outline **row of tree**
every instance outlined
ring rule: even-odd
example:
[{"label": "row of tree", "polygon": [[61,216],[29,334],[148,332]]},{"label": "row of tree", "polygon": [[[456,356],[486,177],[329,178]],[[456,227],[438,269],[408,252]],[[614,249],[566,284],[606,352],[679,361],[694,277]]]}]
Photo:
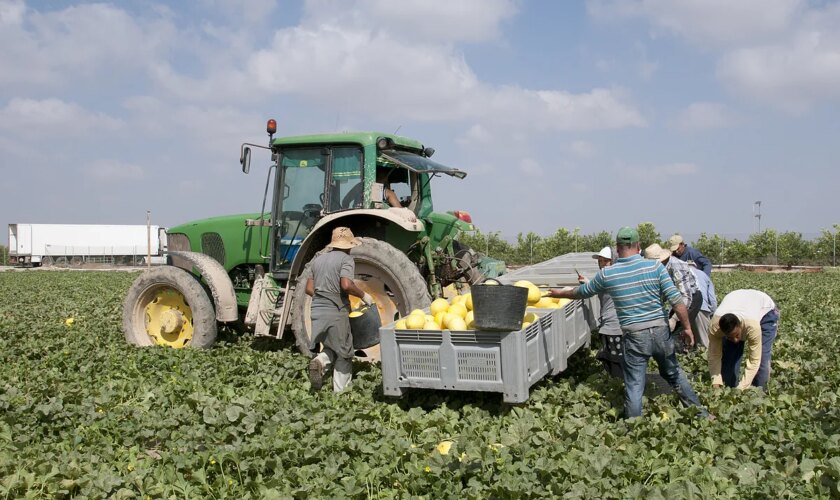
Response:
[{"label": "row of tree", "polygon": [[[823,229],[817,239],[805,240],[800,232],[780,232],[770,229],[750,235],[745,241],[727,238],[717,234],[709,235],[703,232],[698,239],[688,243],[699,250],[716,264],[750,263],[757,264],[805,265],[836,265],[837,261],[839,224],[835,224],[832,229]],[[511,243],[502,238],[500,232],[466,234],[461,237],[461,242],[488,256],[499,259],[513,265],[527,265],[543,261],[569,252],[596,252],[605,246],[614,246],[613,235],[606,231],[585,235],[577,229],[570,231],[561,227],[552,235],[540,236],[532,232],[518,235],[515,243]],[[654,224],[646,222],[638,225],[642,249],[653,243],[666,244]]]},{"label": "row of tree", "polygon": [[3,245],[0,245],[0,265],[8,265],[8,256],[9,252],[7,247]]}]

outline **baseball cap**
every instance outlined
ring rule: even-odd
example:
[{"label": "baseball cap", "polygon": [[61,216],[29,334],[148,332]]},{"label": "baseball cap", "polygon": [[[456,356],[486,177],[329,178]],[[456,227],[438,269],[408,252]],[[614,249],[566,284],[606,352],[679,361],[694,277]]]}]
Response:
[{"label": "baseball cap", "polygon": [[602,248],[597,254],[593,254],[592,257],[593,259],[602,258],[612,260],[612,252],[610,247],[608,246]]},{"label": "baseball cap", "polygon": [[640,240],[638,232],[635,228],[629,227],[622,227],[618,232],[616,236],[616,242],[620,244],[630,244],[639,242]]},{"label": "baseball cap", "polygon": [[682,243],[684,243],[684,240],[682,236],[678,234],[675,234],[670,237],[668,241],[668,244],[671,251],[675,251],[679,246]]}]

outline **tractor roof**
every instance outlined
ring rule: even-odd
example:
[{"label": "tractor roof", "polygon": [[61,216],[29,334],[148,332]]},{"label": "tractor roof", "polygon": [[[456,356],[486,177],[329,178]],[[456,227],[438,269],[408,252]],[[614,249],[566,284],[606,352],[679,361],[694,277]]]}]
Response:
[{"label": "tractor roof", "polygon": [[364,146],[376,144],[377,139],[383,137],[390,138],[396,145],[411,149],[422,149],[423,145],[419,141],[409,138],[392,134],[370,131],[372,132],[351,132],[305,135],[299,136],[279,137],[272,140],[272,146],[282,146],[312,144],[334,144],[338,143],[359,144]]}]

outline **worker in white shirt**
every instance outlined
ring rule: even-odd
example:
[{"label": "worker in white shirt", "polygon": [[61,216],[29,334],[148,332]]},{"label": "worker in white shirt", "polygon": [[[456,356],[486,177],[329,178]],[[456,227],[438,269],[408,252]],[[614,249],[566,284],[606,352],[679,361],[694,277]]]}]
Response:
[{"label": "worker in white shirt", "polygon": [[[756,290],[745,289],[732,291],[724,297],[714,314],[709,332],[709,340],[708,363],[713,386],[718,388],[722,385],[744,389],[754,385],[765,390],[771,371],[772,346],[777,333],[779,317],[779,311],[775,303],[766,293]],[[740,364],[746,346],[747,358],[744,377],[739,382]]]}]

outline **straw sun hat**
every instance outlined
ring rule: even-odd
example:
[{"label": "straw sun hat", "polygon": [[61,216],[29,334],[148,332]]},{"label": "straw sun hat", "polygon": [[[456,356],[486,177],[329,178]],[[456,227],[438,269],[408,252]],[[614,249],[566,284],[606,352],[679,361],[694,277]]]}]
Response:
[{"label": "straw sun hat", "polygon": [[332,232],[332,236],[330,244],[328,246],[334,249],[350,249],[359,246],[362,242],[357,238],[355,237],[350,229],[346,227],[336,227]]}]

